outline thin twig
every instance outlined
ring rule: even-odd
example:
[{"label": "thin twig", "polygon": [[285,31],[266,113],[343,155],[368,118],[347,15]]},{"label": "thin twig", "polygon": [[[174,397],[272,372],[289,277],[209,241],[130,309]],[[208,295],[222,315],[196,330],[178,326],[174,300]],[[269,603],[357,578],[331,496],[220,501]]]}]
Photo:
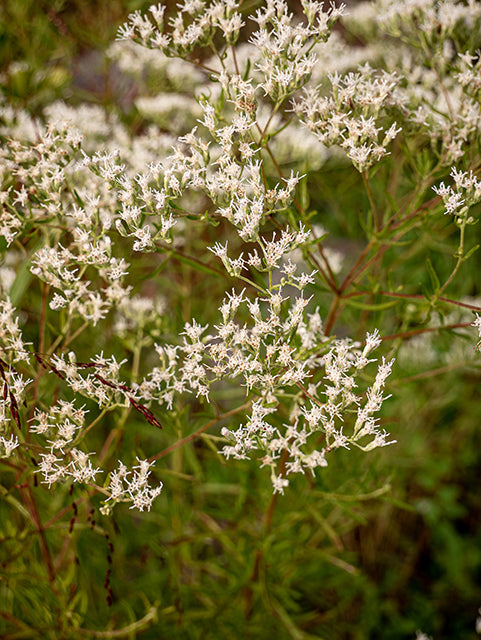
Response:
[{"label": "thin twig", "polygon": [[152,462],[161,458],[169,454],[190,441],[197,438],[203,433],[223,420],[244,410],[251,406],[250,401],[238,407],[219,416],[205,424],[193,433],[174,443],[173,444],[152,457],[147,461]]}]

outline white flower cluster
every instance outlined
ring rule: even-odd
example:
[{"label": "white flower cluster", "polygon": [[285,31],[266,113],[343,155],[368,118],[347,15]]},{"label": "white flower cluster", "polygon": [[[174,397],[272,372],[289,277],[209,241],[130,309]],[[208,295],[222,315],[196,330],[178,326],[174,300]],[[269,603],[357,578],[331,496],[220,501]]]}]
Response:
[{"label": "white flower cluster", "polygon": [[12,174],[16,177],[18,188],[9,187],[0,192],[0,235],[6,239],[8,247],[12,243],[26,223],[45,222],[56,215],[61,199],[61,195],[65,188],[65,169],[81,139],[81,135],[75,130],[68,128],[60,130],[51,127],[40,133],[40,141],[36,144],[23,144],[14,138],[7,142],[7,147],[2,150],[2,178]]},{"label": "white flower cluster", "polygon": [[[104,178],[108,179],[117,189],[122,208],[116,221],[116,227],[121,235],[135,237],[134,251],[153,251],[157,241],[171,242],[170,231],[176,223],[174,212],[186,192],[193,190],[204,192],[217,207],[215,213],[226,218],[236,226],[242,239],[247,240],[257,239],[259,227],[267,216],[286,208],[293,196],[293,191],[300,177],[294,176],[270,189],[265,188],[261,163],[253,158],[254,152],[246,132],[254,125],[255,120],[242,114],[233,124],[218,128],[219,120],[212,105],[205,100],[201,104],[204,114],[203,124],[208,128],[221,150],[216,159],[212,158],[209,149],[209,143],[196,134],[196,127],[187,135],[180,138],[174,154],[162,162],[152,163],[147,172],[138,174],[133,181],[122,173],[122,167],[112,158],[103,157],[97,164]],[[142,223],[146,215],[156,218],[152,225]],[[238,152],[242,156],[241,164],[235,159]],[[238,133],[239,145],[232,143]],[[235,86],[235,79],[231,78],[232,85]],[[239,86],[243,83],[237,78]],[[244,86],[242,90],[250,91]]]},{"label": "white flower cluster", "polygon": [[481,58],[478,51],[477,55],[472,55],[469,53],[460,53],[458,66],[459,70],[455,77],[456,77],[466,93],[474,98],[478,97],[481,90]]},{"label": "white flower cluster", "polygon": [[[433,152],[443,164],[457,162],[463,158],[467,149],[479,136],[481,124],[481,109],[479,99],[479,57],[476,50],[481,44],[478,35],[481,31],[481,4],[475,1],[461,2],[454,0],[441,0],[435,3],[428,0],[407,0],[401,3],[396,0],[377,0],[372,3],[362,3],[354,7],[349,18],[349,28],[371,41],[375,39],[377,43],[377,58],[382,58],[386,67],[398,73],[399,80],[395,95],[405,131],[417,132],[419,143],[422,137],[428,141]],[[472,49],[466,49],[468,42]],[[467,38],[467,34],[471,34],[473,38]]]},{"label": "white flower cluster", "polygon": [[337,73],[329,74],[329,80],[332,86],[330,93],[324,96],[320,89],[310,87],[305,90],[304,95],[294,103],[294,110],[323,144],[329,146],[336,144],[342,147],[358,171],[363,172],[379,161],[388,153],[387,148],[400,131],[394,121],[387,130],[380,124],[386,120],[386,109],[399,104],[394,91],[399,81],[397,73],[377,72],[366,63],[356,72],[343,75]]},{"label": "white flower cluster", "polygon": [[10,364],[23,361],[30,362],[31,354],[28,350],[29,343],[24,343],[22,332],[19,326],[19,318],[16,314],[16,309],[12,304],[10,299],[7,295],[1,302],[0,311],[0,358]]},{"label": "white flower cluster", "polygon": [[[118,198],[130,208],[117,224],[119,232],[137,237],[136,250],[152,250],[156,239],[166,240],[168,231],[175,222],[175,204],[187,190],[202,191],[212,200],[218,215],[225,217],[235,225],[243,240],[256,240],[260,226],[267,217],[286,208],[290,203],[297,180],[292,178],[269,188],[260,151],[267,143],[267,135],[275,139],[274,125],[281,132],[285,125],[275,114],[285,99],[300,88],[308,79],[316,60],[311,48],[327,38],[333,24],[342,15],[343,7],[332,6],[324,12],[322,3],[308,1],[302,5],[306,15],[303,21],[289,13],[287,4],[281,0],[270,0],[253,17],[260,27],[250,37],[251,49],[256,50],[254,76],[246,80],[240,68],[250,65],[250,60],[241,60],[233,53],[233,68],[229,71],[228,55],[220,56],[217,61],[221,68],[210,76],[221,85],[222,93],[218,98],[200,91],[199,101],[203,117],[198,120],[210,134],[210,140],[206,140],[194,129],[187,135],[180,138],[174,154],[169,159],[151,165],[149,172],[139,174],[134,182],[125,178],[111,162],[103,174],[122,188]],[[159,48],[169,55],[187,59],[195,47],[210,44],[215,30],[220,30],[228,44],[234,43],[243,24],[235,2],[206,4],[200,1],[182,4],[178,15],[171,20],[172,31],[168,34],[163,33],[163,8],[156,6],[150,7],[151,19],[136,12],[120,31],[120,38],[130,40],[134,38],[145,46]],[[162,225],[139,227],[140,212],[150,216],[162,216]],[[277,106],[267,113],[263,128],[259,115],[263,108],[261,91]],[[213,71],[217,62],[208,60],[207,69]],[[136,201],[136,215],[131,215],[130,204]]]},{"label": "white flower cluster", "polygon": [[481,183],[471,171],[467,172],[458,171],[454,166],[450,174],[454,182],[454,187],[450,185],[445,185],[443,181],[437,186],[432,187],[435,193],[441,197],[445,206],[445,214],[453,215],[458,224],[469,223],[474,222],[473,218],[465,216],[469,210],[469,208],[481,201]]},{"label": "white flower cluster", "polygon": [[[327,466],[326,454],[336,448],[354,445],[365,451],[394,443],[387,440],[388,434],[380,429],[374,416],[380,409],[384,400],[389,396],[383,396],[383,387],[392,367],[393,361],[387,362],[383,358],[372,386],[368,388],[363,396],[355,393],[357,375],[368,363],[376,361],[367,357],[380,343],[379,334],[375,332],[367,335],[366,343],[363,351],[347,341],[337,341],[323,359],[325,375],[322,382],[309,385],[310,391],[305,394],[306,398],[298,398],[298,408],[291,414],[292,421],[279,428],[269,423],[265,417],[276,412],[275,395],[267,396],[265,401],[254,402],[249,420],[235,430],[223,429],[222,434],[233,443],[224,447],[223,454],[228,458],[245,459],[253,450],[263,451],[262,466],[270,466],[274,492],[283,492],[289,480],[276,474],[279,458],[285,457],[285,474],[312,472],[318,467]],[[353,407],[357,410],[357,417],[350,434],[344,431],[347,426],[347,418]],[[304,369],[301,374],[289,379],[287,384],[304,384],[309,375]],[[324,445],[321,451],[316,446],[321,431],[324,435]],[[320,395],[326,395],[326,401],[320,399]],[[282,360],[278,353],[277,360]],[[288,352],[287,359],[292,357]]]},{"label": "white flower cluster", "polygon": [[324,11],[322,2],[303,2],[302,6],[308,24],[301,22],[293,23],[292,15],[288,13],[287,6],[281,1],[271,0],[266,3],[265,9],[259,9],[253,19],[259,24],[259,30],[252,35],[250,41],[261,53],[263,60],[257,66],[265,80],[259,86],[276,102],[281,102],[301,87],[310,76],[317,59],[316,55],[312,52],[313,44],[324,41],[329,37],[332,26],[343,14],[346,5],[335,6],[333,2],[328,10]]},{"label": "white flower cluster", "polygon": [[[111,252],[114,223],[125,236],[123,221],[133,221],[131,234],[135,239],[135,251],[153,247],[149,226],[143,222],[143,212],[131,204],[130,200],[120,207],[108,181],[115,180],[120,174],[127,185],[138,170],[153,160],[163,148],[168,154],[176,138],[152,127],[143,135],[131,138],[116,118],[108,118],[97,108],[75,110],[61,103],[54,103],[46,112],[47,126],[33,120],[34,136],[24,121],[17,138],[10,138],[0,152],[3,161],[0,165],[0,177],[8,184],[15,175],[15,188],[8,186],[0,193],[0,235],[6,239],[8,246],[33,224],[59,224],[62,228],[68,226],[76,240],[64,248],[59,242],[51,247],[46,244],[36,257],[35,274],[53,286],[68,291],[68,297],[60,292],[53,305],[57,308],[68,307],[71,313],[81,315],[86,319],[103,317],[112,304],[123,297],[120,281],[128,271],[116,268],[122,259],[113,257]],[[91,282],[84,277],[87,266],[108,281],[101,295],[90,288]],[[175,222],[172,218],[160,222],[158,237],[164,239]],[[82,139],[82,158],[79,162],[76,151]],[[86,136],[80,135],[76,126],[85,128]],[[85,150],[98,149],[99,145],[105,149],[89,154]],[[120,156],[127,158],[122,164],[119,160]],[[10,116],[17,116],[23,112],[14,112]],[[61,270],[55,277],[55,269]]]},{"label": "white flower cluster", "polygon": [[15,448],[19,446],[18,436],[14,434],[15,429],[20,430],[20,411],[21,405],[25,400],[25,389],[33,380],[27,379],[22,375],[16,372],[12,365],[21,362],[26,363],[30,362],[31,354],[28,349],[29,344],[24,342],[21,330],[19,326],[19,321],[9,297],[7,296],[0,307],[0,439],[0,457],[10,457]]},{"label": "white flower cluster", "polygon": [[[306,316],[306,307],[309,301],[301,295],[311,278],[305,274],[295,275],[295,266],[289,262],[283,269],[285,281],[265,296],[249,300],[243,292],[229,294],[220,308],[222,322],[215,326],[216,332],[207,334],[207,327],[194,322],[185,324],[183,345],[155,345],[161,362],[136,388],[137,396],[148,402],[153,401],[172,409],[175,396],[186,392],[209,399],[210,391],[215,382],[239,379],[247,394],[259,398],[252,401],[252,415],[246,424],[231,433],[224,429],[223,434],[236,443],[224,448],[223,452],[227,457],[246,458],[253,449],[264,450],[263,464],[271,466],[275,491],[279,480],[273,469],[284,450],[291,458],[287,467],[290,473],[326,465],[325,453],[335,448],[352,444],[366,451],[388,444],[386,431],[380,430],[374,417],[386,398],[382,390],[393,363],[382,359],[373,385],[362,394],[355,394],[357,374],[371,362],[369,355],[380,343],[379,333],[368,334],[364,349],[346,340],[336,340],[329,350],[330,340],[323,335],[319,312]],[[292,415],[293,423],[278,428],[263,418],[274,413],[276,421],[284,398],[296,398]],[[305,445],[310,435],[324,431],[326,442],[322,451],[307,451],[300,445]],[[345,435],[342,425],[354,406],[358,413],[350,435]],[[293,299],[283,293],[286,286],[299,287],[301,294]],[[316,381],[313,377],[313,370],[325,370],[325,377]],[[244,316],[247,309],[249,321],[238,322],[237,318]],[[324,393],[326,401],[318,399]]]},{"label": "white flower cluster", "polygon": [[211,43],[216,30],[220,30],[228,43],[233,44],[237,39],[239,30],[243,24],[241,14],[237,12],[239,4],[233,0],[226,2],[213,3],[209,5],[201,0],[187,0],[180,7],[179,13],[169,21],[171,29],[170,33],[164,33],[164,17],[165,7],[161,5],[152,5],[149,9],[149,15],[142,15],[138,10],[129,16],[129,21],[119,29],[118,39],[131,39],[136,38],[145,46],[163,51],[168,55],[186,56],[196,47],[206,46]]},{"label": "white flower cluster", "polygon": [[[43,477],[42,481],[50,487],[55,483],[67,481],[94,485],[97,474],[101,472],[100,467],[94,467],[90,458],[96,454],[92,452],[87,453],[75,446],[84,437],[86,412],[83,407],[75,407],[75,403],[61,400],[47,411],[35,410],[35,414],[29,427],[30,433],[45,436],[49,451],[40,455],[39,472]],[[110,474],[108,483],[102,490],[108,497],[103,508],[105,512],[110,512],[114,504],[120,502],[132,502],[131,508],[136,508],[142,511],[146,508],[150,510],[153,499],[159,495],[162,489],[162,483],[152,489],[148,483],[149,470],[152,464],[145,460],[138,460],[139,464],[130,473],[124,464],[119,461],[119,470]],[[127,487],[123,487],[122,478],[127,482]],[[129,474],[133,475],[129,481]]]},{"label": "white flower cluster", "polygon": [[141,460],[137,458],[138,465],[134,466],[130,472],[125,465],[119,461],[119,465],[117,470],[111,472],[106,490],[109,496],[100,509],[102,513],[106,514],[110,513],[114,504],[120,502],[132,501],[131,509],[135,508],[141,511],[147,510],[150,511],[153,500],[161,493],[163,485],[161,482],[155,487],[149,487],[149,480],[150,470],[153,464],[146,460]]},{"label": "white flower cluster", "polygon": [[30,379],[25,379],[23,375],[6,366],[6,362],[0,361],[0,386],[1,390],[0,401],[0,457],[8,458],[19,445],[19,441],[18,436],[14,434],[15,430],[19,433],[21,432],[21,426],[20,417],[21,405],[25,400],[25,389],[33,381]]},{"label": "white flower cluster", "polygon": [[[4,457],[9,458],[14,449],[18,447],[19,445],[18,437],[12,435],[8,440],[4,435],[0,435],[0,445],[4,452],[0,454],[0,457]],[[1,410],[2,416],[2,421],[5,419],[3,406]]]},{"label": "white flower cluster", "polygon": [[102,353],[93,357],[89,363],[77,363],[76,354],[72,351],[65,355],[54,354],[49,361],[38,358],[42,365],[52,373],[65,381],[71,390],[95,401],[99,407],[110,408],[117,406],[128,406],[130,399],[136,400],[134,392],[129,388],[125,387],[125,383],[118,378],[120,369],[126,360],[118,362],[113,354],[110,358],[105,358]]},{"label": "white flower cluster", "polygon": [[[124,259],[111,256],[109,236],[95,239],[92,234],[78,227],[73,230],[75,238],[68,250],[60,245],[56,248],[45,247],[37,251],[32,261],[31,273],[58,290],[50,301],[50,308],[54,310],[67,308],[70,314],[76,314],[95,325],[104,318],[113,304],[118,303],[129,293],[129,288],[123,288],[120,283],[127,273],[128,265]],[[91,289],[92,281],[82,278],[90,265],[108,282],[100,291]]]},{"label": "white flower cluster", "polygon": [[[278,285],[275,290],[251,301],[245,297],[244,292],[228,294],[219,310],[222,317],[221,323],[215,326],[216,333],[206,334],[207,327],[199,325],[196,320],[185,324],[182,345],[155,345],[160,362],[142,382],[134,387],[139,399],[165,404],[171,410],[175,394],[188,392],[207,398],[211,387],[215,381],[241,378],[248,392],[254,389],[270,401],[275,397],[276,389],[281,393],[283,388],[304,382],[308,374],[308,367],[317,360],[310,351],[328,340],[322,335],[322,324],[317,312],[305,318],[305,311],[309,301],[301,292],[310,283],[311,277],[305,274],[295,276],[295,267],[291,263],[283,269],[286,276],[282,285]],[[284,286],[292,286],[301,290],[300,295],[292,299],[282,294]],[[248,324],[238,324],[235,319],[242,311],[245,315],[247,310]]]},{"label": "white flower cluster", "polygon": [[[456,27],[461,26],[470,30],[475,29],[479,22],[479,8],[476,0],[469,0],[465,3],[454,0],[440,0],[436,2],[429,0],[409,0],[400,4],[395,0],[378,0],[377,5],[378,12],[377,20],[382,27],[391,34],[397,37],[402,36],[417,44],[422,37],[431,46],[436,45],[441,41],[453,36]],[[416,33],[410,28],[414,22],[417,26]]]},{"label": "white flower cluster", "polygon": [[410,53],[406,53],[396,66],[404,78],[403,86],[397,90],[397,97],[402,105],[401,109],[408,122],[423,136],[427,136],[431,146],[442,162],[450,163],[457,162],[463,158],[466,150],[479,133],[481,125],[481,109],[476,90],[476,81],[472,83],[473,90],[466,83],[470,77],[465,60],[472,57],[469,52],[461,53],[452,61],[454,53],[447,51],[440,53],[434,62],[427,54],[420,61]]},{"label": "white flower cluster", "polygon": [[[298,247],[303,245],[311,234],[301,226],[300,230],[295,232],[284,229],[277,240],[275,231],[270,241],[259,236],[258,244],[261,251],[261,256],[255,247],[245,260],[243,253],[234,259],[228,257],[227,242],[224,246],[218,243],[208,249],[221,259],[229,275],[238,277],[245,268],[251,267],[259,271],[269,271],[279,268],[282,258]],[[284,266],[283,272],[289,277],[291,284],[298,283],[299,288],[304,288],[308,283],[313,284],[313,275],[302,274],[298,277],[294,276],[297,266],[289,261],[289,265]]]}]

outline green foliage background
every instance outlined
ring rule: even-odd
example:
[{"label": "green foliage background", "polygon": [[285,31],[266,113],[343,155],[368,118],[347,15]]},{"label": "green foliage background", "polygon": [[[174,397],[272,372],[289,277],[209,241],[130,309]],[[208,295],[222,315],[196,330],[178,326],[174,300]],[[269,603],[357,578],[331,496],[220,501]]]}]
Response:
[{"label": "green foliage background", "polygon": [[[12,490],[14,479],[5,466],[0,499],[0,637],[5,638],[66,638],[96,637],[216,639],[221,638],[322,638],[329,640],[381,638],[388,640],[413,638],[418,628],[438,639],[475,639],[475,621],[481,601],[481,513],[479,435],[479,365],[426,372],[407,362],[397,364],[385,417],[398,444],[371,455],[340,451],[311,485],[300,477],[276,503],[272,528],[266,534],[265,515],[273,494],[269,478],[247,463],[220,461],[215,435],[194,441],[173,452],[164,480],[169,486],[149,513],[137,514],[119,506],[111,518],[100,518],[93,505],[78,504],[75,517],[76,487],[68,497],[68,487],[51,492],[34,488],[40,514],[54,513],[67,503],[69,509],[61,520],[44,523],[45,544],[60,550],[67,539],[75,556],[50,582],[42,553],[42,542]],[[6,99],[35,113],[58,97],[74,104],[84,100],[118,110],[133,129],[143,125],[124,96],[131,89],[102,54],[129,12],[151,4],[137,0],[31,2],[27,0],[4,0],[0,7],[0,65]],[[322,211],[339,242],[356,242],[361,230],[342,213],[357,210],[365,197],[362,183],[339,172],[320,171],[309,195],[312,209]],[[446,254],[453,254],[452,230],[442,216],[436,229],[421,233],[405,255],[403,247],[391,268],[408,270],[412,282],[430,287],[429,271],[418,255],[429,246],[433,266],[443,275]],[[184,423],[166,424],[160,434],[132,415],[121,448],[162,449],[208,422],[214,415],[196,413],[196,424],[185,408]],[[184,304],[195,315],[196,305],[203,304],[202,279],[189,265],[176,264],[183,290]],[[459,296],[479,294],[477,259],[463,266]],[[9,69],[13,61],[28,61],[28,67],[12,75]],[[158,274],[159,281],[167,288],[170,277]],[[370,323],[376,321],[375,311],[367,313]],[[36,340],[34,325],[26,339]],[[108,570],[111,602],[105,581]],[[76,525],[69,531],[71,516]]]}]

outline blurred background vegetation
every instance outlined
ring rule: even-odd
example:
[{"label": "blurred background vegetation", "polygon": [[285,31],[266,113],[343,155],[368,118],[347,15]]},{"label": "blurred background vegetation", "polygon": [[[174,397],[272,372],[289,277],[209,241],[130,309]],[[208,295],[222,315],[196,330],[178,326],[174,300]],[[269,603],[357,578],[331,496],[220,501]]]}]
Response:
[{"label": "blurred background vegetation", "polygon": [[[67,535],[74,537],[75,559],[53,586],[46,575],[37,534],[27,525],[19,537],[11,499],[0,501],[0,637],[5,638],[62,638],[95,637],[124,637],[148,639],[168,638],[323,638],[327,640],[409,639],[420,629],[439,640],[476,638],[475,622],[481,602],[480,366],[434,365],[431,370],[412,359],[399,360],[385,419],[398,443],[376,454],[338,453],[311,487],[300,477],[277,502],[270,531],[263,524],[271,496],[271,482],[249,462],[222,464],[210,440],[193,441],[173,454],[168,479],[169,489],[159,498],[151,512],[138,515],[119,506],[111,518],[99,518],[98,514],[85,511],[69,534],[69,518],[44,526],[48,544],[60,546]],[[0,67],[2,88],[6,101],[40,116],[43,107],[60,98],[73,106],[85,101],[119,113],[134,131],[143,124],[133,105],[136,85],[122,76],[103,52],[113,42],[118,27],[132,10],[148,8],[150,1],[137,0],[2,0],[0,7]],[[319,172],[317,187],[311,192],[311,206],[330,218],[339,243],[355,243],[360,229],[342,218],[342,211],[357,210],[364,197],[360,181],[349,185],[326,169]],[[478,267],[471,261],[462,273],[462,295],[479,295]],[[121,446],[130,447],[129,437],[148,448],[152,428],[138,421]],[[416,262],[416,253],[403,267],[417,285],[427,278],[424,263]],[[40,509],[51,510],[68,499],[66,495],[39,491]],[[433,263],[442,270],[446,244],[433,242],[434,233],[417,241],[432,243]],[[7,574],[15,583],[16,603],[2,596],[2,584]],[[445,220],[440,221],[437,237],[450,242]],[[213,416],[199,416],[188,430],[193,431]],[[257,570],[260,574],[252,591],[250,578]],[[193,285],[183,294],[190,305]],[[259,550],[264,554],[261,568],[257,563]],[[474,339],[465,348],[474,351]]]}]

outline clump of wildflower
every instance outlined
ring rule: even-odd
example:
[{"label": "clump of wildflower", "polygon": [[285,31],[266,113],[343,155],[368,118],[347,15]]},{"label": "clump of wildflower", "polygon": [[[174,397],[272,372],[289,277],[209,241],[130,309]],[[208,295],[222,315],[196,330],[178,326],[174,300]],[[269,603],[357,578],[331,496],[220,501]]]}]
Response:
[{"label": "clump of wildflower", "polygon": [[392,0],[378,0],[373,3],[362,3],[353,8],[348,27],[367,41],[375,42],[375,60],[382,58],[387,69],[396,70],[400,81],[395,91],[397,107],[404,121],[403,126],[405,134],[409,131],[425,141],[443,166],[447,166],[462,159],[470,145],[477,139],[481,115],[476,77],[477,63],[475,48],[480,46],[481,42],[477,34],[470,42],[473,49],[466,51],[466,33],[479,34],[481,23],[481,10],[478,2],[461,3],[454,0],[442,0],[438,2],[396,2]]},{"label": "clump of wildflower", "polygon": [[[280,104],[308,80],[316,59],[311,50],[314,44],[326,40],[335,21],[342,15],[344,7],[331,7],[325,12],[321,3],[305,3],[305,20],[300,20],[289,13],[286,2],[269,0],[264,8],[258,10],[254,19],[260,27],[251,37],[251,48],[257,50],[256,78],[244,79],[240,73],[236,58],[233,72],[228,71],[223,59],[219,73],[211,74],[210,78],[221,85],[222,93],[217,100],[202,94],[198,100],[204,116],[198,121],[207,129],[216,145],[215,155],[208,150],[209,144],[195,130],[178,140],[188,145],[187,152],[177,145],[174,155],[165,162],[160,163],[152,173],[139,176],[143,181],[142,194],[134,184],[128,184],[128,191],[146,206],[141,208],[149,216],[152,202],[159,201],[162,212],[171,213],[164,205],[176,199],[187,187],[204,191],[216,206],[216,213],[233,222],[243,240],[256,240],[260,226],[268,216],[287,207],[291,202],[296,181],[291,177],[283,186],[280,182],[272,188],[267,188],[263,163],[257,152],[266,144],[269,125],[272,131],[278,120],[274,116]],[[194,48],[211,43],[215,31],[220,30],[228,43],[233,45],[243,24],[235,3],[209,5],[201,2],[184,4],[175,18],[171,19],[172,31],[168,34],[163,33],[163,10],[153,6],[150,17],[134,13],[118,34],[121,39],[133,39],[147,47],[158,47],[166,53],[188,60]],[[137,239],[133,247],[137,250],[152,250],[157,237],[150,226],[141,227],[130,219],[116,222],[119,232],[132,235]],[[268,110],[265,128],[257,130],[260,120],[255,117],[260,103],[259,88],[277,106]],[[126,192],[127,182],[113,170],[109,172],[108,179],[119,181]],[[150,185],[156,174],[162,177],[163,186],[161,192]],[[229,110],[227,124],[223,112]],[[229,109],[221,108],[221,104],[229,105]]]},{"label": "clump of wildflower", "polygon": [[459,53],[458,71],[455,76],[458,80],[464,91],[473,98],[477,98],[481,90],[481,59],[478,51],[475,56],[469,53],[470,52]]},{"label": "clump of wildflower", "polygon": [[[307,247],[310,232],[294,213],[296,191],[303,176],[294,169],[284,174],[272,150],[288,128],[303,142],[299,123],[289,122],[288,100],[308,83],[316,65],[318,52],[345,7],[302,0],[303,15],[292,15],[285,0],[269,0],[251,17],[256,24],[240,55],[233,48],[245,23],[237,2],[213,3],[187,0],[165,26],[163,6],[153,4],[145,16],[136,10],[118,33],[130,53],[134,40],[150,50],[143,60],[152,65],[151,51],[161,52],[160,68],[167,79],[166,60],[176,56],[184,67],[190,59],[197,69],[187,79],[191,93],[173,117],[173,96],[139,97],[136,105],[148,120],[170,125],[167,135],[154,126],[135,141],[130,141],[118,119],[107,120],[96,108],[75,110],[58,103],[46,110],[47,127],[37,122],[38,132],[22,142],[11,139],[2,155],[5,165],[0,227],[8,245],[17,240],[28,242],[33,226],[46,240],[33,251],[29,273],[47,284],[49,309],[68,333],[77,318],[92,326],[107,326],[111,310],[117,337],[134,353],[135,373],[129,384],[119,376],[122,362],[101,353],[80,363],[75,353],[36,354],[39,366],[63,381],[72,392],[94,401],[102,411],[133,407],[158,426],[147,406],[154,402],[171,412],[179,394],[193,394],[202,402],[210,402],[218,384],[232,382],[244,392],[251,411],[239,429],[223,432],[232,444],[224,449],[225,456],[244,457],[260,451],[262,465],[270,468],[274,491],[283,492],[289,480],[278,472],[277,462],[287,451],[286,476],[327,465],[326,455],[338,447],[357,446],[366,451],[389,443],[386,432],[379,429],[375,416],[386,398],[383,389],[393,363],[382,358],[373,384],[367,389],[358,381],[380,339],[377,332],[368,335],[364,349],[347,340],[333,340],[324,335],[319,309],[311,311],[311,292],[323,265],[304,269],[291,260],[294,251]],[[190,234],[189,221],[218,223],[221,218],[233,227],[241,241],[255,244],[234,256],[229,255],[227,239],[219,239],[210,250],[220,259],[230,277],[250,282],[256,294],[231,289],[221,304],[217,324],[210,328],[195,318],[186,319],[179,337],[167,343],[160,331],[163,302],[132,291],[129,261],[123,258],[126,246],[132,249],[131,263],[142,253],[164,253],[171,257]],[[316,156],[326,158],[326,147],[337,143],[362,173],[384,157],[399,131],[391,110],[401,110],[398,74],[365,66],[341,75],[332,69],[328,94],[310,88],[293,102],[296,114],[317,136]],[[86,411],[61,399],[48,409],[36,409],[29,430],[43,445],[39,471],[48,486],[69,480],[98,488],[95,454],[82,449]],[[130,472],[121,461],[102,491],[108,495],[103,511],[122,500],[141,510],[148,509],[162,487],[149,488],[150,463],[140,459]],[[16,325],[2,319],[7,347],[26,358]],[[22,395],[18,378],[8,372],[4,416]],[[139,370],[140,350],[154,341],[158,360],[143,377]],[[86,128],[91,119],[90,140],[83,143],[76,127]],[[2,447],[11,451],[18,441],[2,437]],[[266,221],[275,223],[276,232],[266,233]],[[226,48],[217,49],[220,35]]]},{"label": "clump of wildflower", "polygon": [[149,10],[149,14],[143,15],[138,11],[130,14],[128,22],[119,29],[118,38],[127,40],[135,38],[146,47],[158,49],[171,56],[187,57],[195,47],[208,46],[212,41],[216,30],[221,31],[229,44],[235,44],[240,29],[243,24],[241,14],[237,12],[238,4],[233,2],[227,4],[217,3],[209,5],[200,0],[194,2],[187,2],[180,6],[180,10],[177,15],[169,20],[171,29],[169,34],[164,33],[164,17],[165,7],[158,5],[152,5]]},{"label": "clump of wildflower", "polygon": [[[28,142],[24,144],[17,140],[12,139],[7,143],[6,164],[10,174],[9,181],[15,175],[15,186],[12,184],[0,194],[0,235],[4,237],[8,246],[21,235],[26,223],[40,223],[48,220],[56,214],[65,189],[65,170],[79,145],[81,137],[78,132],[72,128],[63,126],[59,128],[52,125],[39,131],[40,140],[33,144]],[[9,206],[2,206],[9,200]]]},{"label": "clump of wildflower", "polygon": [[323,11],[323,3],[304,3],[303,7],[308,23],[294,22],[285,3],[268,1],[264,9],[259,9],[253,19],[260,25],[249,41],[261,52],[263,61],[258,63],[258,68],[264,78],[260,86],[274,101],[281,102],[301,87],[309,77],[317,60],[316,56],[312,51],[312,44],[327,40],[333,24],[344,13],[345,5],[336,7],[333,3],[327,11]]}]

